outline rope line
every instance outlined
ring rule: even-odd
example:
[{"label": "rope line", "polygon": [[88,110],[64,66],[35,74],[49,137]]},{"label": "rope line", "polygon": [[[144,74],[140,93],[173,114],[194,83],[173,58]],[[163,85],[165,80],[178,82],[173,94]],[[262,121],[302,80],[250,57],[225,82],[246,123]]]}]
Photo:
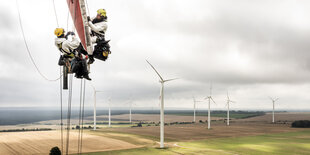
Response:
[{"label": "rope line", "polygon": [[[63,152],[63,109],[62,94],[62,79],[60,79],[60,95],[61,109],[61,149],[62,147],[61,151]],[[61,69],[61,65],[60,68],[60,76],[62,74]]]},{"label": "rope line", "polygon": [[81,113],[82,107],[82,91],[83,83],[83,79],[81,79],[80,94],[80,102],[79,117],[79,127],[78,142],[78,155],[80,152],[80,143],[81,129],[81,115],[82,111]]},{"label": "rope line", "polygon": [[59,27],[58,19],[55,5],[55,1],[53,0],[53,3],[54,11],[56,19],[57,27]]},{"label": "rope line", "polygon": [[16,5],[18,13],[19,20],[19,24],[21,29],[22,34],[24,43],[26,47],[26,49],[31,60],[33,64],[38,72],[45,80],[50,81],[56,81],[60,79],[61,77],[61,76],[56,79],[50,79],[45,76],[39,69],[35,62],[33,57],[29,49],[28,44],[26,40],[22,23],[20,12],[18,4],[18,0],[16,0]]},{"label": "rope line", "polygon": [[71,113],[71,109],[72,93],[72,86],[73,78],[73,74],[70,74],[69,85],[68,106],[67,121],[67,137],[66,154],[68,155],[69,144],[69,140],[70,126]]},{"label": "rope line", "polygon": [[90,15],[89,9],[88,5],[87,0],[85,0],[86,6],[88,13],[89,17]]},{"label": "rope line", "polygon": [[80,153],[82,153],[82,146],[83,142],[82,144],[83,140],[83,131],[84,127],[83,129],[84,117],[84,112],[85,98],[85,89],[86,81],[87,80],[83,79],[84,83],[83,94],[83,100],[82,115],[82,125],[81,136],[80,140],[81,140],[80,146],[81,144],[80,149]]}]

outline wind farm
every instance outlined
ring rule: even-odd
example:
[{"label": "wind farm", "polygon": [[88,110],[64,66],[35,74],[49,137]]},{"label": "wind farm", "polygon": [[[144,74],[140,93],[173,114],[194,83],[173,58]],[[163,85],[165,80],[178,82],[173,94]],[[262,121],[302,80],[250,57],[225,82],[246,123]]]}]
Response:
[{"label": "wind farm", "polygon": [[230,154],[241,155],[306,155],[310,154],[310,96],[309,48],[310,24],[310,1],[264,1],[258,0],[213,1],[209,0],[185,1],[165,0],[149,1],[137,0],[133,1],[93,0],[28,1],[14,0],[0,3],[0,28],[2,43],[0,47],[0,139],[0,154],[9,155],[23,154],[27,155],[38,154],[58,155],[62,154],[113,155],[166,155],[195,154],[225,155]]}]

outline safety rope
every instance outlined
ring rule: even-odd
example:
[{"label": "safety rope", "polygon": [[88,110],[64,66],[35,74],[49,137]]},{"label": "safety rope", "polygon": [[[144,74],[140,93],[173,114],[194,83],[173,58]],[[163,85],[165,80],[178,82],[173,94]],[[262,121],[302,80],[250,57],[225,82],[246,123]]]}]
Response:
[{"label": "safety rope", "polygon": [[56,19],[57,26],[59,29],[58,17],[57,16],[55,4],[55,1],[53,0],[53,3],[54,11]]},{"label": "safety rope", "polygon": [[[62,88],[62,78],[60,78],[59,83],[60,81],[60,106],[61,120],[61,124],[60,122],[61,128],[61,150],[62,152],[64,151],[63,147],[64,149],[63,140],[63,104],[62,100],[63,102],[62,93],[63,95]],[[53,0],[53,7],[56,20],[57,27],[59,28],[59,25],[57,13],[55,5],[55,1]],[[61,69],[59,69],[60,71],[60,75],[59,73],[60,77],[61,77],[62,73],[62,66],[58,67]],[[61,53],[58,54],[61,56]]]},{"label": "safety rope", "polygon": [[79,126],[78,124],[79,128],[78,141],[78,155],[80,152],[80,142],[81,128],[81,115],[82,111],[81,113],[82,107],[82,93],[83,79],[81,79],[80,94],[80,102],[79,117]]},{"label": "safety rope", "polygon": [[68,11],[67,18],[67,22],[66,29],[68,32],[68,28],[69,18],[69,9]]},{"label": "safety rope", "polygon": [[84,82],[83,95],[83,100],[82,115],[82,125],[81,136],[80,140],[81,140],[80,146],[81,144],[80,149],[80,153],[82,153],[82,146],[83,142],[82,144],[83,140],[83,131],[84,127],[83,129],[84,121],[84,113],[85,99],[85,89],[86,81],[84,78]]},{"label": "safety rope", "polygon": [[[63,101],[62,96],[62,79],[60,79],[60,97],[61,109],[60,107],[61,111],[61,149],[62,147],[61,151],[63,151],[63,104],[62,99]],[[61,71],[61,65],[60,68],[60,76],[62,72]]]},{"label": "safety rope", "polygon": [[79,126],[78,143],[78,154],[81,154],[82,152],[82,143],[83,131],[84,127],[83,129],[84,119],[84,113],[85,97],[85,83],[86,83],[85,79],[82,79],[81,81],[80,98],[80,105],[79,122]]},{"label": "safety rope", "polygon": [[86,6],[88,13],[89,17],[90,15],[89,9],[88,5],[87,0],[85,0]]},{"label": "safety rope", "polygon": [[18,4],[18,0],[16,0],[17,12],[18,10],[19,23],[21,30],[25,46],[26,46],[26,49],[31,60],[33,64],[38,72],[45,80],[50,81],[56,81],[60,79],[61,77],[61,76],[56,79],[50,79],[45,76],[39,69],[35,62],[33,57],[29,49],[26,39],[24,32],[24,31],[21,18],[20,12]]},{"label": "safety rope", "polygon": [[72,88],[73,78],[73,74],[70,74],[69,83],[69,90],[68,105],[67,120],[67,137],[66,141],[67,139],[66,144],[67,144],[66,147],[66,154],[68,155],[69,143],[69,139],[70,125],[71,113],[71,109],[72,93]]}]

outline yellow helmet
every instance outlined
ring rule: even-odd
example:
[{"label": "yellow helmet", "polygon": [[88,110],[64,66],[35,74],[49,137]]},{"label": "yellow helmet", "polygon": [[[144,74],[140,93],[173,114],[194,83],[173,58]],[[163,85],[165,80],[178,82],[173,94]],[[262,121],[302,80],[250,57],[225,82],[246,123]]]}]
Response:
[{"label": "yellow helmet", "polygon": [[107,51],[103,51],[102,54],[104,57],[108,57],[108,52]]},{"label": "yellow helmet", "polygon": [[97,11],[97,15],[98,13],[101,17],[102,16],[106,17],[106,10],[104,9],[98,9]]},{"label": "yellow helmet", "polygon": [[54,32],[54,34],[58,37],[64,34],[64,29],[62,28],[56,28]]}]

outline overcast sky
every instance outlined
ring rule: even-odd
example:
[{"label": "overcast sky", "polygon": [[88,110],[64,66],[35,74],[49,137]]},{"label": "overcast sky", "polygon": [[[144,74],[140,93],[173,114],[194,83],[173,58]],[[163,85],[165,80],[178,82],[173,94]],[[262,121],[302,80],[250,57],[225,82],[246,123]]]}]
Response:
[{"label": "overcast sky", "polygon": [[[165,107],[176,108],[193,108],[193,95],[197,100],[201,100],[208,95],[211,81],[213,89],[212,95],[217,104],[211,107],[215,109],[225,109],[227,89],[231,99],[238,102],[232,105],[232,109],[272,109],[272,104],[268,96],[280,98],[276,104],[277,109],[310,110],[310,92],[310,1],[304,0],[225,0],[124,0],[88,0],[90,16],[95,16],[97,9],[102,8],[106,9],[108,18],[108,29],[105,37],[111,40],[110,44],[112,53],[106,63],[97,59],[91,67],[90,77],[94,80],[86,83],[86,107],[93,107],[93,92],[91,84],[98,90],[106,92],[97,94],[98,107],[107,107],[107,98],[111,98],[111,103],[114,107],[125,106],[131,97],[137,107],[154,107],[158,109],[160,84],[157,75],[147,63],[146,59],[154,65],[164,78],[181,78],[178,80],[165,83]],[[59,81],[49,82],[40,76],[31,61],[26,49],[19,24],[17,7],[15,1],[0,0],[0,42],[0,107],[60,107]],[[50,79],[56,79],[59,75],[59,67],[57,63],[59,56],[59,51],[54,45],[54,30],[57,26],[52,0],[19,0],[21,19],[30,51],[41,72]],[[67,29],[67,22],[68,8],[65,0],[55,0],[57,16],[60,27]],[[79,103],[80,80],[74,79],[73,106],[77,107]],[[207,108],[207,102],[198,104],[197,108]],[[64,104],[67,104],[67,92],[64,91]],[[68,29],[72,30],[71,16],[68,23]]]}]

